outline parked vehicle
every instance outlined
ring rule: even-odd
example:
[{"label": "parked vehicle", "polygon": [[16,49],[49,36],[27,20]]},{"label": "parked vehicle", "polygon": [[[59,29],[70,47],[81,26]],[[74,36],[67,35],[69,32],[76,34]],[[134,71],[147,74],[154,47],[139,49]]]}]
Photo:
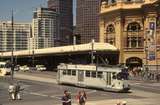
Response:
[{"label": "parked vehicle", "polygon": [[41,71],[46,71],[46,67],[43,65],[36,65],[36,70]]},{"label": "parked vehicle", "polygon": [[26,65],[22,66],[19,67],[20,71],[21,71],[25,72],[30,70],[28,66]]},{"label": "parked vehicle", "polygon": [[19,71],[20,69],[20,65],[16,65],[14,68],[14,71]]},{"label": "parked vehicle", "polygon": [[12,67],[8,66],[7,62],[0,62],[0,75],[3,76],[9,74],[11,74],[11,68]]}]

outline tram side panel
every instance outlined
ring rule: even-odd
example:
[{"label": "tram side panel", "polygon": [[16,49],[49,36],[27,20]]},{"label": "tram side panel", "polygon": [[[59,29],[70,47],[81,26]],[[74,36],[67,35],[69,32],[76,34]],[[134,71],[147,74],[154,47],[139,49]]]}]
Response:
[{"label": "tram side panel", "polygon": [[86,69],[85,69],[71,68],[66,67],[68,66],[64,66],[58,69],[58,74],[57,79],[58,83],[63,84],[69,84],[78,86],[83,87],[91,87],[100,88],[106,90],[120,91],[126,88],[126,90],[130,89],[130,88],[127,82],[128,81],[121,77],[123,77],[123,75],[118,75],[121,74],[121,69],[119,68],[110,68],[112,67],[105,68],[107,67],[99,68],[98,70]]},{"label": "tram side panel", "polygon": [[61,70],[63,69],[59,70],[60,73],[59,74],[60,78],[57,78],[57,80],[59,84],[73,84],[73,85],[77,83],[77,80],[76,76],[77,74],[75,70]]},{"label": "tram side panel", "polygon": [[85,71],[85,80],[84,81],[86,86],[89,87],[101,88],[105,88],[105,79],[103,75],[103,72],[89,71]]}]

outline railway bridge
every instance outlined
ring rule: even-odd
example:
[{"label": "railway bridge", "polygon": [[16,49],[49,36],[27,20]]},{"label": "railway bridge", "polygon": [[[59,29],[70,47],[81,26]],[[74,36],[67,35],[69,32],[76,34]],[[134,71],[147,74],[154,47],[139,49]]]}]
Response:
[{"label": "railway bridge", "polygon": [[[115,47],[114,46],[107,43],[94,43],[96,42],[92,43],[76,45],[65,46],[48,48],[40,49],[33,49],[17,51],[14,51],[13,54],[15,64],[22,65],[34,66],[38,64],[41,64],[46,66],[48,70],[53,70],[59,63],[63,63],[86,64],[94,63],[101,64],[109,63],[110,64],[117,64],[119,60],[119,50]],[[3,61],[10,60],[12,56],[12,52],[0,52],[0,60]]]}]

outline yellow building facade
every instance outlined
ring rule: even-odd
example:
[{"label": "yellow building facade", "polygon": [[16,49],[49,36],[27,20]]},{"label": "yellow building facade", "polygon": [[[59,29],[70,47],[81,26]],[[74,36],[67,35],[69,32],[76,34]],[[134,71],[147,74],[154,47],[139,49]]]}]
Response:
[{"label": "yellow building facade", "polygon": [[120,53],[119,63],[121,63],[125,64],[130,67],[148,65],[153,66],[153,70],[154,69],[158,67],[160,67],[155,65],[160,65],[160,52],[159,48],[160,42],[160,0],[102,0],[101,4],[100,19],[100,42],[106,42],[111,44],[115,46],[119,49]]}]

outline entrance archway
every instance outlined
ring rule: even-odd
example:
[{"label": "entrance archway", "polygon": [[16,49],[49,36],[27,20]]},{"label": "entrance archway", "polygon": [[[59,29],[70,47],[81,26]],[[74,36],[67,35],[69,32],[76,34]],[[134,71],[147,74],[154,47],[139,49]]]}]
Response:
[{"label": "entrance archway", "polygon": [[126,61],[126,66],[130,68],[138,67],[142,67],[142,59],[141,59],[137,57],[130,57],[132,58],[128,58]]}]

